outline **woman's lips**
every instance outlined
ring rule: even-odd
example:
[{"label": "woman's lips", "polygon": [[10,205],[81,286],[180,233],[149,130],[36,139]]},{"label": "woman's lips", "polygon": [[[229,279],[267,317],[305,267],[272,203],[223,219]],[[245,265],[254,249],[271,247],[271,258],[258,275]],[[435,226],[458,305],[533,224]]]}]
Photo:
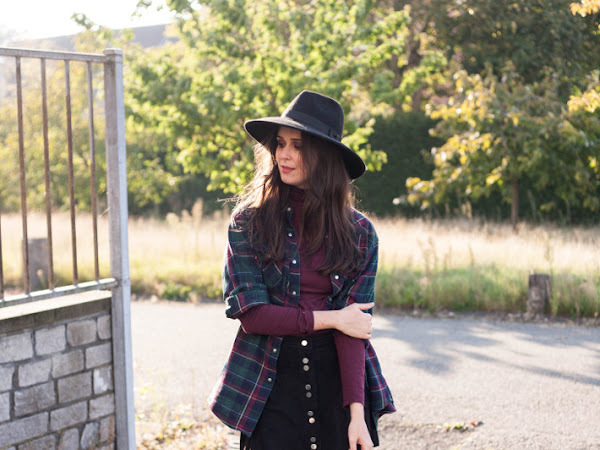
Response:
[{"label": "woman's lips", "polygon": [[280,166],[281,171],[284,173],[289,173],[293,171],[295,169],[287,166]]}]

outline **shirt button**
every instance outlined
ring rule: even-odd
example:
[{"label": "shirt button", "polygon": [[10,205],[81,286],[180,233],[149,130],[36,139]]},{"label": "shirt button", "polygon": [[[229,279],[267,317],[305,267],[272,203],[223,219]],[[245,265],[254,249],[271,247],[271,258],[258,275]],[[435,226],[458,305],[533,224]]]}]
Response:
[{"label": "shirt button", "polygon": [[311,410],[310,409],[307,413],[308,416],[311,417],[314,415],[313,411]]},{"label": "shirt button", "polygon": [[310,417],[312,418],[308,418],[310,419],[308,420],[310,424],[314,424],[316,420],[315,419],[314,417]]},{"label": "shirt button", "polygon": [[294,258],[292,261],[292,264],[296,264],[297,262],[296,258],[295,260]]},{"label": "shirt button", "polygon": [[305,357],[306,358],[303,358],[302,362],[304,363],[302,364],[307,364],[309,361],[309,359]]},{"label": "shirt button", "polygon": [[270,376],[267,380],[268,382],[272,382],[272,378]]},{"label": "shirt button", "polygon": [[310,440],[311,443],[315,443],[317,441],[316,437],[311,437]]},{"label": "shirt button", "polygon": [[308,343],[307,340],[302,340],[301,343],[302,346],[305,347],[309,344]]},{"label": "shirt button", "polygon": [[307,371],[311,368],[307,365],[304,365],[303,368],[304,371]]},{"label": "shirt button", "polygon": [[291,237],[292,237],[292,233],[288,233],[288,236]]},{"label": "shirt button", "polygon": [[289,206],[287,209],[288,212],[291,212],[292,210],[291,206],[290,208]]},{"label": "shirt button", "polygon": [[339,279],[339,275],[335,275],[334,277],[337,281]]},{"label": "shirt button", "polygon": [[308,383],[305,387],[306,390],[311,390],[311,385],[309,384]]},{"label": "shirt button", "polygon": [[296,295],[296,291],[292,291],[292,295]]},{"label": "shirt button", "polygon": [[273,353],[277,353],[277,348],[273,348],[272,352],[273,350]]},{"label": "shirt button", "polygon": [[310,450],[316,450],[317,448],[317,444],[313,444],[315,443],[311,444],[310,448],[312,449]]},{"label": "shirt button", "polygon": [[311,392],[307,392],[306,395],[307,398],[311,398],[312,397],[312,393]]}]

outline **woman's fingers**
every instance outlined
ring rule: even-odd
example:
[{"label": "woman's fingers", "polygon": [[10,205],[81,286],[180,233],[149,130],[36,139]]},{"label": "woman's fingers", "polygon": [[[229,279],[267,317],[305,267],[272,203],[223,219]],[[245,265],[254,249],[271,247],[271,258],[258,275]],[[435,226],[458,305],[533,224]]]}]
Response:
[{"label": "woman's fingers", "polygon": [[355,338],[366,339],[371,339],[372,323],[372,315],[364,312],[364,310],[374,307],[372,301],[371,303],[361,304],[355,303],[348,306],[341,311],[344,318],[342,326],[338,329],[344,333]]},{"label": "woman's fingers", "polygon": [[357,307],[361,310],[368,310],[374,307],[374,302],[370,302],[368,303],[354,303],[359,306]]}]

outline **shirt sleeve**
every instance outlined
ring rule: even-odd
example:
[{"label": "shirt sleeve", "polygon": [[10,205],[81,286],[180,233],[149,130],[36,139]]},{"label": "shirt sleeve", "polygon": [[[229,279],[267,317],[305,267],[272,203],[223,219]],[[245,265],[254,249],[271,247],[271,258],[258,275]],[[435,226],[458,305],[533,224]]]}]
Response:
[{"label": "shirt sleeve", "polygon": [[[352,303],[366,303],[373,302],[375,297],[375,283],[378,264],[378,250],[379,246],[378,237],[371,223],[368,222],[367,233],[360,236],[359,245],[361,252],[365,257],[364,263],[356,280],[345,299],[345,306]],[[373,311],[369,310],[370,314]]]},{"label": "shirt sleeve", "polygon": [[228,243],[224,258],[223,279],[223,294],[226,305],[226,314],[228,318],[236,319],[245,312],[255,306],[265,304],[271,304],[267,287],[263,280],[261,268],[255,250],[251,245],[244,227],[245,217],[242,213],[232,218],[228,231]]},{"label": "shirt sleeve", "polygon": [[302,308],[301,304],[299,308],[293,308],[276,305],[259,305],[241,314],[239,317],[243,331],[247,333],[280,336],[304,336],[312,333],[314,326],[314,319],[313,312]]},{"label": "shirt sleeve", "polygon": [[365,381],[365,344],[363,340],[348,336],[338,331],[334,331],[334,337],[339,363],[344,407],[356,402],[364,404],[365,395],[364,391]]}]

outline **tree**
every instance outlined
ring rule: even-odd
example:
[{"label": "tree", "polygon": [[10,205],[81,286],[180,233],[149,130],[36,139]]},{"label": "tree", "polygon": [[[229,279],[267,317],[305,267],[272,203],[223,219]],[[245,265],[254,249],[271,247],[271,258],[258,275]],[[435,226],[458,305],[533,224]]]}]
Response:
[{"label": "tree", "polygon": [[[38,60],[22,60],[23,132],[28,207],[34,209],[45,207],[44,153],[40,64]],[[49,156],[51,196],[52,207],[59,208],[69,206],[68,151],[66,131],[65,76],[64,63],[56,61],[48,61],[46,65]],[[69,66],[71,93],[71,121],[73,144],[73,181],[76,205],[81,208],[89,208],[91,201],[89,179],[90,165],[86,68],[84,63],[70,62]],[[0,102],[0,195],[3,211],[13,211],[20,209],[20,191],[19,168],[19,141],[17,111],[16,87],[14,77],[8,84],[6,95]],[[103,129],[96,127],[96,168],[98,180],[102,180],[105,171]],[[106,193],[106,182],[99,181],[97,188],[100,195]],[[96,100],[96,111],[103,109]]]},{"label": "tree", "polygon": [[[525,180],[540,191],[550,189],[564,202],[568,215],[572,205],[578,204],[591,210],[597,210],[600,205],[595,195],[598,187],[598,127],[593,120],[569,112],[565,103],[559,100],[559,82],[550,77],[536,84],[525,84],[510,66],[504,70],[505,75],[499,79],[489,71],[486,76],[468,75],[464,70],[455,75],[455,94],[446,103],[430,109],[431,117],[440,120],[433,134],[446,140],[442,147],[432,149],[435,167],[432,180],[410,179],[406,183],[411,192],[409,200],[427,207],[433,202],[442,202],[457,196],[460,202],[477,199],[497,189],[512,206],[512,224],[516,227],[518,221],[519,201],[519,185]],[[541,211],[548,211],[558,207],[553,201],[540,205]]]},{"label": "tree", "polygon": [[[569,95],[591,85],[589,73],[598,67],[600,52],[599,16],[596,9],[586,9],[587,17],[575,17],[569,10],[569,2],[562,0],[544,2],[533,0],[508,4],[489,0],[476,1],[464,0],[456,1],[430,0],[422,4],[411,2],[413,8],[422,12],[428,25],[423,28],[451,62],[449,72],[456,71],[448,96],[441,95],[429,102],[428,111],[433,118],[441,119],[434,133],[446,141],[442,147],[432,149],[435,165],[433,179],[427,182],[415,177],[408,181],[413,202],[423,201],[424,208],[454,198],[460,205],[497,192],[512,206],[512,220],[515,225],[518,219],[520,186],[525,183],[546,199],[539,206],[543,212],[559,209],[558,200],[563,203],[569,217],[573,204],[596,210],[594,199],[597,192],[593,167],[596,156],[590,146],[596,142],[596,129],[592,118],[575,115],[575,104],[595,105],[597,94],[594,87],[580,97],[574,96],[571,101],[571,111],[566,107]],[[568,184],[553,181],[568,176]]]},{"label": "tree", "polygon": [[[569,107],[572,111],[585,110],[592,113],[600,108],[600,83],[598,70],[594,70],[589,77],[591,79],[586,91],[581,96],[573,95],[569,101]],[[577,14],[583,17],[590,15],[598,14],[600,11],[600,0],[582,0],[578,3],[571,3],[570,7],[573,14]],[[598,24],[598,29],[600,33],[600,24]]]},{"label": "tree", "polygon": [[[385,154],[369,147],[368,138],[373,128],[373,117],[411,103],[413,93],[421,87],[419,70],[427,71],[423,65],[405,65],[408,11],[397,10],[387,1],[358,0],[343,2],[332,0],[316,2],[271,0],[259,2],[241,0],[219,1],[202,1],[172,0],[168,5],[177,13],[180,42],[161,53],[132,63],[129,82],[132,101],[129,106],[136,122],[160,129],[177,155],[177,160],[187,172],[205,174],[211,178],[211,187],[236,192],[252,173],[252,143],[243,130],[244,119],[278,114],[301,89],[317,90],[339,99],[346,112],[346,135],[343,140],[366,160],[368,168],[376,171],[385,161]],[[433,57],[424,60],[430,68],[439,62]]]},{"label": "tree", "polygon": [[[586,8],[586,17],[574,17],[569,8],[571,0],[527,0],[515,2],[499,2],[495,0],[426,0],[403,2],[411,5],[411,16],[419,17],[423,31],[435,41],[435,46],[445,53],[446,58],[459,64],[470,74],[481,73],[489,68],[499,77],[509,61],[526,85],[538,81],[549,71],[557,75],[562,82],[577,82],[600,63],[600,54],[597,50],[600,43],[600,36],[597,32],[600,17],[597,10]],[[581,3],[594,3],[598,0],[585,0]]]}]

